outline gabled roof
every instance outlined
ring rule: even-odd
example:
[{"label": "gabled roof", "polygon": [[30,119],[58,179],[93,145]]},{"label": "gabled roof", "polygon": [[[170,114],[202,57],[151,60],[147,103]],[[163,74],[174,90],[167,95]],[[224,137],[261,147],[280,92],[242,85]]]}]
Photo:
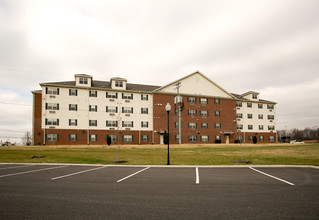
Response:
[{"label": "gabled roof", "polygon": [[[243,96],[248,94],[248,92],[241,95],[232,93],[231,93],[237,100],[247,102],[263,103],[270,104],[278,104],[275,102],[261,99],[258,100],[260,101],[255,101],[244,98]],[[258,92],[257,94],[259,94]]]},{"label": "gabled roof", "polygon": [[81,77],[92,78],[92,76],[91,75],[83,74],[75,74],[75,77]]}]

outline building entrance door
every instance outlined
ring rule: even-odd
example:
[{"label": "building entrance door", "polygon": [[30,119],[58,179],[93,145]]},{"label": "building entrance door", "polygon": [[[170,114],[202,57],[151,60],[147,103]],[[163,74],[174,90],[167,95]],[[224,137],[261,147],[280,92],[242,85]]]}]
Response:
[{"label": "building entrance door", "polygon": [[160,144],[163,145],[164,143],[164,135],[161,134],[160,137]]},{"label": "building entrance door", "polygon": [[229,144],[229,135],[226,135],[226,144]]}]

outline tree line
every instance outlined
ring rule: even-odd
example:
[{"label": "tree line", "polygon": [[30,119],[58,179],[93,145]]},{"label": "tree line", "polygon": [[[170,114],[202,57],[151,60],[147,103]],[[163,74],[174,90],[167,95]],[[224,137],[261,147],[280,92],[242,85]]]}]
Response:
[{"label": "tree line", "polygon": [[279,143],[280,142],[286,142],[294,140],[298,141],[311,140],[318,140],[319,142],[319,128],[315,127],[314,128],[310,128],[300,129],[295,128],[290,130],[277,130],[277,135]]}]

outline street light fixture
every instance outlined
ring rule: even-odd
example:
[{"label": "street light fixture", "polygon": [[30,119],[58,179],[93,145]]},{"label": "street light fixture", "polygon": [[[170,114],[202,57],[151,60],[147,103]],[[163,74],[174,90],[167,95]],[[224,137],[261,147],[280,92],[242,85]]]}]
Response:
[{"label": "street light fixture", "polygon": [[168,129],[168,143],[167,141],[168,145],[168,149],[167,160],[167,165],[170,165],[169,149],[169,113],[171,109],[171,106],[168,102],[165,107],[166,111],[167,111],[167,115]]}]

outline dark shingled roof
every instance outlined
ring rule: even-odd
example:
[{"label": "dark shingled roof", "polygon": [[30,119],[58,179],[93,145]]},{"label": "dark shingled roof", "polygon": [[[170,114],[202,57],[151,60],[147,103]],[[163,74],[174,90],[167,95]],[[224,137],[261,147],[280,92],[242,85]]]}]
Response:
[{"label": "dark shingled roof", "polygon": [[[137,84],[127,83],[126,86],[126,90],[130,91],[151,92],[161,87],[162,86],[147,85]],[[95,89],[112,89],[110,85],[110,82],[106,81],[101,81],[93,80],[90,88]],[[69,87],[75,87],[75,81],[66,81],[62,82],[58,82],[42,83],[40,85],[56,86]]]}]

